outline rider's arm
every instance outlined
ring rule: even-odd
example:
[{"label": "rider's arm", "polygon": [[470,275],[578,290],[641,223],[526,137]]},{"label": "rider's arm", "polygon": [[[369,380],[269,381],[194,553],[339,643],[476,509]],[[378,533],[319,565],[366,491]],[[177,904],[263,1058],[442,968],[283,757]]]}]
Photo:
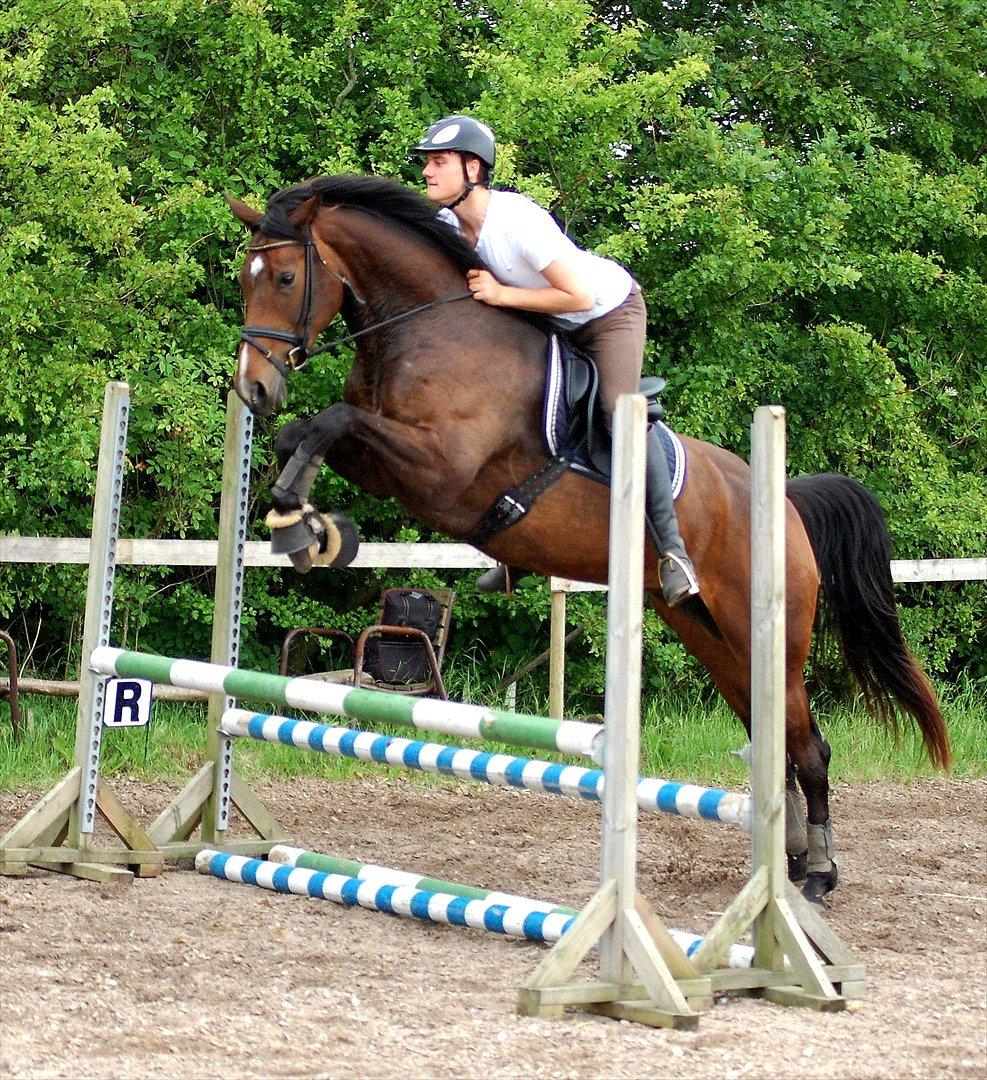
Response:
[{"label": "rider's arm", "polygon": [[490,305],[549,314],[560,314],[592,310],[596,300],[587,290],[576,270],[564,258],[557,258],[538,272],[550,285],[543,288],[524,288],[502,284],[488,271],[472,270],[468,272],[468,283],[475,299],[480,300]]}]

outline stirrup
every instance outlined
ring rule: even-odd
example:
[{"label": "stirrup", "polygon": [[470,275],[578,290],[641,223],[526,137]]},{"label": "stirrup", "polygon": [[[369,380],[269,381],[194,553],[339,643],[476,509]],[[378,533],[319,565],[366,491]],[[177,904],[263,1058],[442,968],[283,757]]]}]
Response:
[{"label": "stirrup", "polygon": [[664,600],[669,608],[674,608],[688,598],[699,595],[700,587],[693,566],[687,556],[682,556],[669,552],[662,557],[659,566],[659,576]]}]

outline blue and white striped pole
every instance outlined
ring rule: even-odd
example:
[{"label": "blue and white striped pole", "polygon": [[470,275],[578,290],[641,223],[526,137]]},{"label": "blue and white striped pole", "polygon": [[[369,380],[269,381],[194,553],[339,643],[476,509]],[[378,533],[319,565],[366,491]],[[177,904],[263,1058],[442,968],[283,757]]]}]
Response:
[{"label": "blue and white striped pole", "polygon": [[273,891],[315,897],[350,907],[354,906],[434,922],[490,931],[508,936],[551,943],[557,941],[574,920],[574,915],[548,912],[530,904],[506,904],[418,889],[412,886],[383,884],[376,880],[366,880],[204,849],[196,858],[196,870],[227,880],[255,885]]},{"label": "blue and white striped pole", "polygon": [[[380,866],[336,858],[285,845],[275,845],[268,861],[212,851],[202,851],[196,858],[197,870],[230,881],[255,885],[272,891],[315,897],[348,906],[356,906],[430,921],[479,929],[551,944],[558,940],[573,923],[578,911],[512,894],[481,889]],[[730,968],[750,967],[753,954],[751,946],[733,945],[726,960]],[[703,939],[700,935],[674,929],[668,933],[687,955],[696,950]]]},{"label": "blue and white striped pole", "polygon": [[[398,737],[238,709],[225,711],[218,730],[229,737],[248,737],[258,741],[278,742],[337,756],[484,782],[496,786],[520,788],[600,802],[604,787],[604,772],[599,770]],[[730,823],[750,830],[750,799],[748,795],[655,778],[644,777],[637,783],[637,804],[641,810]]]}]

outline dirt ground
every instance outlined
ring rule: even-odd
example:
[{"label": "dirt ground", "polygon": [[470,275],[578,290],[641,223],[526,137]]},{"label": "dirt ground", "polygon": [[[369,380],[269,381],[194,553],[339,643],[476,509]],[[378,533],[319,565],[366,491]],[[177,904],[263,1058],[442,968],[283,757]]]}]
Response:
[{"label": "dirt ground", "polygon": [[[127,887],[108,887],[39,872],[22,879],[0,879],[0,1074],[4,1077],[719,1077],[984,1077],[987,1073],[987,784],[935,781],[907,787],[869,786],[835,791],[842,884],[829,906],[828,920],[867,967],[867,995],[842,1014],[826,1015],[731,997],[701,1017],[698,1033],[669,1032],[571,1012],[562,1022],[521,1018],[514,1011],[516,990],[544,954],[544,947],[467,930],[431,925],[223,882],[177,868]],[[569,904],[581,903],[594,891],[598,854],[598,810],[593,804],[475,786],[424,786],[418,777],[338,782],[303,780],[255,788],[295,841],[314,849]],[[641,818],[641,887],[670,926],[702,930],[744,884],[745,836],[728,827],[661,816]],[[174,792],[156,784],[114,783],[126,804],[150,818]],[[32,804],[38,793],[0,794],[0,834]]]}]

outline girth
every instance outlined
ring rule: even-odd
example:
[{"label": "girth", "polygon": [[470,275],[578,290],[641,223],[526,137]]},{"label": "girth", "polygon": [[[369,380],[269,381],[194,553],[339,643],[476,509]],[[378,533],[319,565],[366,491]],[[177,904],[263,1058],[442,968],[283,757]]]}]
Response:
[{"label": "girth", "polygon": [[518,486],[506,490],[480,519],[475,527],[464,537],[465,541],[475,546],[480,546],[504,530],[518,522],[527,515],[536,500],[556,482],[569,469],[570,461],[561,455],[552,458]]}]

